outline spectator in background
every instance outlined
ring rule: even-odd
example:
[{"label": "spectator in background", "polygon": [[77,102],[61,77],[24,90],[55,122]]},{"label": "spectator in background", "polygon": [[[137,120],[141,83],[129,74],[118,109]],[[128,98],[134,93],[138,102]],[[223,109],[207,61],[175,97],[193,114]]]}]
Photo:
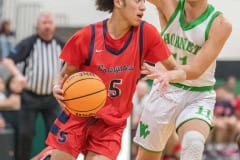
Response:
[{"label": "spectator in background", "polygon": [[19,113],[18,124],[19,130],[17,143],[17,160],[29,160],[31,155],[31,150],[34,133],[36,119],[38,113],[42,113],[44,120],[47,133],[53,121],[57,116],[61,108],[52,94],[52,90],[53,78],[57,76],[62,66],[63,62],[58,59],[59,55],[64,44],[61,40],[54,36],[55,31],[55,27],[53,15],[50,13],[45,12],[40,14],[37,20],[37,34],[28,37],[16,45],[14,54],[10,54],[8,58],[8,64],[23,62],[24,64],[24,68],[22,72],[27,80],[27,87],[23,91],[21,95],[21,109]]},{"label": "spectator in background", "polygon": [[6,90],[4,92],[4,99],[0,100],[0,110],[7,110],[16,111],[20,109],[20,94],[22,89],[22,85],[21,87],[20,83],[17,83],[17,78],[14,76],[10,76],[6,83]]},{"label": "spectator in background", "polygon": [[[0,58],[4,58],[8,56],[11,50],[13,49],[15,41],[15,34],[11,29],[11,24],[9,20],[3,20],[0,26]],[[9,73],[6,69],[4,65],[0,64],[0,71],[1,75],[3,75],[5,79],[9,78],[10,74]]]},{"label": "spectator in background", "polygon": [[235,96],[233,91],[236,90],[230,84],[234,84],[232,83],[227,83],[227,80],[225,85],[219,86],[215,89],[216,91],[216,103],[214,109],[214,128],[208,145],[211,146],[207,151],[207,156],[215,156],[215,158],[224,157],[228,157],[230,160],[232,156],[233,156],[237,154],[237,149],[235,144],[234,146],[235,140],[235,138],[238,132],[240,132],[240,122],[238,118],[236,117]]},{"label": "spectator in background", "polygon": [[3,22],[2,20],[0,31],[0,53],[2,57],[7,57],[12,49],[13,49],[15,41],[15,35],[13,31],[11,29],[11,25],[9,20],[4,20]]},{"label": "spectator in background", "polygon": [[234,95],[236,90],[237,84],[237,80],[235,76],[229,76],[226,78],[226,82],[225,87],[228,91],[233,93]]},{"label": "spectator in background", "polygon": [[225,86],[219,86],[215,89],[216,91],[216,101],[214,109],[214,123],[215,127],[213,131],[213,133],[214,135],[212,140],[216,143],[229,143],[230,140],[232,136],[230,136],[229,129],[230,129],[231,131],[235,124],[234,123],[235,116],[234,113],[234,106],[232,102],[234,101],[234,94],[228,90]]},{"label": "spectator in background", "polygon": [[[4,100],[0,101],[0,109],[4,118],[6,122],[6,127],[9,128],[13,128],[14,132],[14,141],[15,147],[17,146],[18,125],[18,116],[20,108],[20,101],[21,103],[20,97],[21,99],[20,95],[22,88],[21,84],[19,83],[17,83],[17,77],[13,76],[10,76],[8,80],[6,82],[6,89],[5,94],[6,98]],[[18,148],[15,148],[15,151],[16,153],[16,149]]]},{"label": "spectator in background", "polygon": [[[3,78],[1,76],[0,79],[0,101],[4,100],[5,98],[4,92],[5,88],[5,82]],[[4,118],[3,119],[1,112],[0,115],[0,128],[4,128],[6,124]]]}]

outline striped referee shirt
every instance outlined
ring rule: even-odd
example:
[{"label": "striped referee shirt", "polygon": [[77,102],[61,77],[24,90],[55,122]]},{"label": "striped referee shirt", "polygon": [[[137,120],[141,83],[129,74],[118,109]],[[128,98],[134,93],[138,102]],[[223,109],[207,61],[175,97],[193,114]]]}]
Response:
[{"label": "striped referee shirt", "polygon": [[38,36],[35,35],[20,42],[16,47],[15,53],[11,53],[9,57],[13,59],[16,63],[23,63],[23,73],[24,75],[27,79],[28,84],[27,89],[28,90],[38,95],[50,95],[52,92],[52,86],[54,78],[58,75],[60,71],[63,64],[63,61],[59,59],[59,56],[61,52],[63,45],[63,44],[59,39],[55,38],[48,42],[43,40]]}]

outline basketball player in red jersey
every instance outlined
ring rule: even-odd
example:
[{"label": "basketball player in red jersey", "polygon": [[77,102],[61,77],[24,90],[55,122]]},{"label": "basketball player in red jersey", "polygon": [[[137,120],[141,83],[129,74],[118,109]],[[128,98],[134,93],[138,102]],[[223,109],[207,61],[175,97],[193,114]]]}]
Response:
[{"label": "basketball player in red jersey", "polygon": [[104,107],[97,113],[95,117],[77,117],[71,114],[66,110],[58,117],[50,130],[46,143],[54,149],[51,156],[51,160],[75,160],[79,153],[83,153],[86,160],[115,160],[121,148],[121,140],[123,131],[126,126],[126,121],[132,110],[132,98],[138,78],[140,77],[140,67],[144,61],[155,63],[160,61],[170,71],[165,71],[159,79],[162,86],[166,86],[168,82],[180,82],[184,80],[186,76],[184,71],[178,68],[166,45],[161,38],[157,30],[150,24],[141,20],[145,10],[145,0],[96,0],[96,5],[98,10],[111,12],[112,14],[110,18],[94,24],[87,26],[73,35],[68,41],[60,56],[66,63],[57,79],[53,88],[54,95],[59,102],[64,107],[61,86],[65,75],[70,75],[76,72],[83,71],[88,71],[97,74],[104,82],[108,90],[108,96]]}]

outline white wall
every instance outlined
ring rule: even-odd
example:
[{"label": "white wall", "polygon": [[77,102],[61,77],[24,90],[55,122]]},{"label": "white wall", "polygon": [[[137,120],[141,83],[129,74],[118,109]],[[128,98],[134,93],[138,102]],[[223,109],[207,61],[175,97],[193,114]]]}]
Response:
[{"label": "white wall", "polygon": [[96,2],[93,0],[19,0],[17,1],[24,2],[38,2],[42,4],[42,9],[45,10],[49,10],[55,13],[62,13],[66,14],[69,18],[69,24],[72,26],[81,26],[87,24],[92,23],[98,20],[100,20],[106,17],[109,14],[107,14],[103,12],[96,11],[94,3]]},{"label": "white wall", "polygon": [[[41,3],[42,9],[43,10],[49,10],[56,14],[62,13],[66,14],[69,18],[69,24],[72,26],[80,26],[95,22],[103,19],[109,17],[109,14],[104,12],[97,11],[95,5],[95,0],[45,0],[17,0],[20,2],[37,2]],[[152,5],[147,2],[146,4],[148,9],[144,17],[144,18],[148,20],[158,27],[159,22],[158,21],[157,13],[155,9]]]},{"label": "white wall", "polygon": [[240,1],[238,0],[209,0],[210,2],[216,6],[216,8],[223,12],[226,18],[232,23],[233,29],[232,33],[230,37],[222,51],[222,52],[219,57],[220,60],[240,60],[240,21],[239,17],[240,13]]},{"label": "white wall", "polygon": [[[50,10],[56,13],[62,13],[66,14],[69,18],[69,24],[72,26],[82,26],[102,19],[108,17],[108,13],[100,12],[95,10],[94,0],[19,0],[20,2],[27,1],[31,2],[36,1],[42,3],[43,9],[46,10]],[[240,40],[240,21],[238,17],[240,14],[240,0],[209,0],[209,2],[213,4],[223,12],[226,16],[233,24],[233,31],[231,36],[221,53],[218,59],[229,60],[240,60],[240,44],[239,46]],[[151,5],[147,3],[147,10],[145,14],[144,19],[152,23],[159,29],[159,24],[156,9]]]}]

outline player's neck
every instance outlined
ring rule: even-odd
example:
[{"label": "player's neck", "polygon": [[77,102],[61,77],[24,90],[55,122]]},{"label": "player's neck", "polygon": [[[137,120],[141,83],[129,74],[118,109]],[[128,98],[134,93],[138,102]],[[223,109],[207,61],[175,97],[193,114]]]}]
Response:
[{"label": "player's neck", "polygon": [[194,20],[203,14],[204,12],[207,8],[208,4],[206,0],[199,0],[201,1],[193,2],[186,2],[185,5],[185,21],[188,23],[192,22]]},{"label": "player's neck", "polygon": [[128,22],[121,17],[112,15],[112,16],[107,22],[107,29],[110,36],[114,39],[119,39],[125,35],[130,29],[131,27]]}]

